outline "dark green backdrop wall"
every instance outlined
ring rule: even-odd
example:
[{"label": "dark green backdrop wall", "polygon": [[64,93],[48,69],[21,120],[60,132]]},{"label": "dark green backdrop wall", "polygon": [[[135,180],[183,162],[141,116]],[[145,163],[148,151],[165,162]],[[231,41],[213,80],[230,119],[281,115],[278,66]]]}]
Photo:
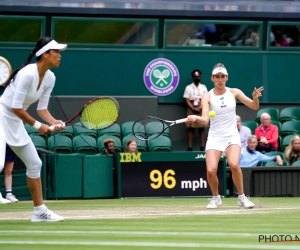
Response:
[{"label": "dark green backdrop wall", "polygon": [[[254,87],[264,86],[265,90],[261,102],[264,103],[299,103],[299,95],[298,91],[300,80],[300,75],[297,70],[297,66],[300,59],[300,52],[247,51],[224,51],[190,50],[118,49],[96,49],[70,48],[62,53],[62,61],[60,67],[52,70],[56,73],[57,81],[55,91],[57,95],[102,95],[125,96],[153,96],[146,88],[143,81],[143,74],[145,66],[152,60],[156,58],[166,58],[174,62],[178,67],[180,74],[180,83],[175,92],[168,96],[158,98],[158,103],[180,103],[184,101],[182,97],[185,86],[191,82],[190,72],[196,68],[202,69],[203,74],[202,83],[206,84],[209,89],[213,87],[210,78],[211,72],[213,65],[219,62],[224,63],[229,72],[229,79],[228,86],[242,89],[246,95],[251,96]],[[0,54],[6,58],[11,62],[13,68],[19,67],[26,59],[32,48],[16,47],[1,47],[0,49]]]}]

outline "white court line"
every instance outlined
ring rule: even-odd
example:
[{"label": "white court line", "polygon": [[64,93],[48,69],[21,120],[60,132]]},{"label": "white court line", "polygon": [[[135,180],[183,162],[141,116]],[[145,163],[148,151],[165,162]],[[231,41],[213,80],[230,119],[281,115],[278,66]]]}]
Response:
[{"label": "white court line", "polygon": [[[115,219],[138,218],[147,218],[160,217],[180,215],[185,215],[189,216],[198,215],[224,215],[249,214],[257,214],[267,212],[275,211],[294,210],[299,210],[300,208],[299,206],[295,207],[288,207],[266,208],[260,208],[246,209],[242,208],[236,209],[210,209],[195,211],[178,211],[170,212],[160,211],[154,214],[153,211],[143,211],[143,214],[139,211],[133,211],[129,213],[125,210],[126,211],[114,211],[114,213],[104,214],[102,210],[92,210],[94,211],[86,210],[89,215],[80,215],[64,216],[63,211],[61,215],[66,219]],[[3,212],[0,221],[9,220],[30,220],[25,215],[22,217],[16,217],[17,215],[10,216],[6,217],[5,214],[7,212]],[[67,211],[67,214],[78,212],[77,210]]]},{"label": "white court line", "polygon": [[243,249],[260,249],[283,250],[299,250],[299,243],[298,246],[284,245],[281,242],[279,245],[271,244],[229,244],[223,243],[225,244],[205,243],[168,243],[146,242],[136,242],[138,241],[130,242],[112,242],[106,241],[108,242],[94,241],[96,242],[88,241],[41,241],[39,240],[35,241],[13,240],[15,241],[9,240],[0,240],[0,244],[21,245],[67,245],[71,246],[75,245],[88,246],[124,246],[147,247],[167,247],[180,248],[178,247],[185,248],[202,248],[204,247],[212,249],[215,248],[220,248]]},{"label": "white court line", "polygon": [[[52,234],[56,235],[69,234],[87,234],[92,235],[90,234],[103,235],[137,235],[170,236],[214,236],[212,237],[218,236],[222,236],[251,237],[258,237],[259,233],[255,234],[256,233],[231,233],[225,232],[227,233],[221,232],[160,232],[154,231],[156,232],[146,231],[61,231],[39,230],[0,230],[0,235],[3,234],[10,234],[21,233],[22,235],[31,234]],[[264,235],[270,235],[272,234],[268,234],[264,233]],[[285,235],[287,235],[286,232]]]}]

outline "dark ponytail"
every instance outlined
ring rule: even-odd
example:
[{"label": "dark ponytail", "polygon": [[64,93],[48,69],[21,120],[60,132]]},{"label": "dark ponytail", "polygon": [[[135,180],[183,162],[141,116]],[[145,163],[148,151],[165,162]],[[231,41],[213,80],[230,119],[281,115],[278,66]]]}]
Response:
[{"label": "dark ponytail", "polygon": [[[10,83],[14,81],[16,76],[19,71],[30,63],[32,59],[35,55],[37,51],[38,51],[47,44],[51,41],[52,41],[52,38],[48,37],[43,37],[39,39],[35,47],[30,54],[27,59],[22,65],[21,67],[14,70],[7,81],[4,84],[4,86],[8,86]],[[36,58],[36,61],[38,61],[41,59],[41,55]]]}]

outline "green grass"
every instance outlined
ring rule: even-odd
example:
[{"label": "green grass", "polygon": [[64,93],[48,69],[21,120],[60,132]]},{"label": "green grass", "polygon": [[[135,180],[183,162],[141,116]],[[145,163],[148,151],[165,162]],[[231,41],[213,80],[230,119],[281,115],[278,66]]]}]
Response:
[{"label": "green grass", "polygon": [[33,223],[29,221],[32,210],[32,202],[21,202],[17,204],[0,205],[0,249],[106,249],[139,250],[168,249],[282,249],[300,249],[300,242],[267,243],[258,243],[259,234],[267,235],[276,234],[287,234],[293,237],[300,236],[299,227],[299,218],[300,198],[251,198],[257,207],[249,210],[237,207],[237,198],[229,198],[223,199],[223,206],[218,209],[212,210],[205,209],[208,199],[198,198],[158,199],[131,199],[63,201],[46,202],[47,206],[51,209],[66,217],[66,221],[59,223]]}]

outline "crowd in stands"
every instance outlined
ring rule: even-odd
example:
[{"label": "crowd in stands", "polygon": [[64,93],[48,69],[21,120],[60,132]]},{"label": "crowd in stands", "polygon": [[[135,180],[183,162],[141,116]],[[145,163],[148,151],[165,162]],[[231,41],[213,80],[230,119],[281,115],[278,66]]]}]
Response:
[{"label": "crowd in stands", "polygon": [[[236,117],[238,130],[241,138],[242,151],[240,161],[241,167],[268,166],[300,166],[300,126],[298,126],[300,118],[296,116],[300,113],[300,108],[294,107],[290,107],[281,111],[281,115],[278,117],[273,117],[268,113],[264,112],[260,114],[260,118],[255,121],[247,121],[243,123],[240,116]],[[290,114],[290,117],[285,116],[286,112]],[[259,126],[256,122],[260,122]]]},{"label": "crowd in stands", "polygon": [[270,46],[283,47],[297,47],[299,46],[300,36],[300,27],[298,26],[291,26],[293,25],[285,26],[273,25],[270,34]]},{"label": "crowd in stands", "polygon": [[255,47],[259,46],[259,26],[251,27],[244,27],[241,25],[232,25],[220,24],[206,23],[199,26],[198,30],[191,36],[191,39],[202,39],[206,45],[219,46],[255,46]]}]

